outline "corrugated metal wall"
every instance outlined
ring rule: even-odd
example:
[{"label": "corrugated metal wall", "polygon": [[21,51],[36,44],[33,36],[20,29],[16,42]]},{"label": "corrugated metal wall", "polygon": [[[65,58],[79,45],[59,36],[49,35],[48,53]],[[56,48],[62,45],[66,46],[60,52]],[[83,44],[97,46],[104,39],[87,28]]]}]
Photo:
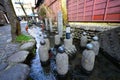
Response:
[{"label": "corrugated metal wall", "polygon": [[108,21],[113,22],[111,21],[116,22],[120,22],[120,0],[67,0],[67,8],[68,12],[67,10],[68,14],[68,21]]}]

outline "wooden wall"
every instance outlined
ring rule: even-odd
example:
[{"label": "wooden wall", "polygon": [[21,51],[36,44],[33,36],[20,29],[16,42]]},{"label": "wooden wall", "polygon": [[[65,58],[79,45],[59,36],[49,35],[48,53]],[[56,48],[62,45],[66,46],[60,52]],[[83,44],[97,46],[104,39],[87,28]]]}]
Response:
[{"label": "wooden wall", "polygon": [[106,22],[104,21],[111,22],[120,22],[120,0],[67,0],[67,7],[68,17],[68,21],[97,21],[101,22],[99,21]]}]

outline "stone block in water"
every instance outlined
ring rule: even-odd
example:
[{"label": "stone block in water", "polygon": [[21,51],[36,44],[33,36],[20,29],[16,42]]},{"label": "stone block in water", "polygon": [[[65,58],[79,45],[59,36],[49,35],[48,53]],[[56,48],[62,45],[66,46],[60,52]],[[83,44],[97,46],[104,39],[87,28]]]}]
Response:
[{"label": "stone block in water", "polygon": [[46,45],[49,51],[50,47],[50,42],[48,38],[47,38],[45,39],[44,39],[46,43]]},{"label": "stone block in water", "polygon": [[52,19],[50,17],[49,20],[50,32],[54,32],[53,31]]},{"label": "stone block in water", "polygon": [[39,53],[40,61],[43,62],[47,62],[49,58],[48,49],[46,45],[41,45],[39,49]]},{"label": "stone block in water", "polygon": [[73,56],[77,51],[76,47],[75,46],[74,44],[73,46],[73,39],[72,38],[70,39],[64,39],[65,52],[70,56]]},{"label": "stone block in water", "polygon": [[72,38],[70,39],[64,39],[64,42],[65,48],[68,48],[72,46],[73,45],[73,41]]},{"label": "stone block in water", "polygon": [[62,12],[60,12],[62,11],[58,12],[58,32],[60,37],[62,37],[63,33],[63,23]]},{"label": "stone block in water", "polygon": [[59,45],[61,41],[60,40],[60,36],[59,35],[55,35],[55,45]]},{"label": "stone block in water", "polygon": [[93,50],[87,50],[87,49],[83,51],[82,56],[81,64],[83,68],[87,71],[92,71],[94,67],[95,58],[95,54]]},{"label": "stone block in water", "polygon": [[48,29],[48,21],[46,17],[45,19],[45,25],[47,31]]},{"label": "stone block in water", "polygon": [[93,50],[96,56],[97,54],[98,56],[100,45],[98,41],[93,41],[91,42],[93,45]]},{"label": "stone block in water", "polygon": [[63,75],[67,74],[68,70],[68,66],[69,64],[68,59],[68,55],[65,53],[60,54],[62,53],[58,53],[56,56],[56,61],[57,71],[59,75]]},{"label": "stone block in water", "polygon": [[87,41],[87,36],[82,36],[80,40],[80,43],[81,47],[85,47],[86,46],[88,39]]}]

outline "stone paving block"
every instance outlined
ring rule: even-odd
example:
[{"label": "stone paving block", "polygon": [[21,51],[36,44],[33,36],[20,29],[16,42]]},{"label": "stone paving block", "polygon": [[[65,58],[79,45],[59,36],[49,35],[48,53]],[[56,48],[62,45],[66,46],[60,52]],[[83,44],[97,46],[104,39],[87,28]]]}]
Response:
[{"label": "stone paving block", "polygon": [[14,43],[10,43],[6,45],[5,48],[5,53],[7,57],[11,56],[12,54],[19,50],[19,45],[21,44]]},{"label": "stone paving block", "polygon": [[29,68],[26,64],[16,64],[12,66],[6,70],[1,72],[0,75],[0,80],[27,80],[27,78],[29,74],[30,69]]},{"label": "stone paving block", "polygon": [[35,43],[36,42],[29,41],[31,42],[27,42],[20,46],[20,49],[23,50],[28,50],[28,51],[32,49],[34,47]]},{"label": "stone paving block", "polygon": [[29,53],[28,51],[21,51],[17,52],[8,58],[8,62],[24,62],[26,59]]},{"label": "stone paving block", "polygon": [[1,63],[0,66],[0,71],[4,70],[8,65],[8,63]]}]

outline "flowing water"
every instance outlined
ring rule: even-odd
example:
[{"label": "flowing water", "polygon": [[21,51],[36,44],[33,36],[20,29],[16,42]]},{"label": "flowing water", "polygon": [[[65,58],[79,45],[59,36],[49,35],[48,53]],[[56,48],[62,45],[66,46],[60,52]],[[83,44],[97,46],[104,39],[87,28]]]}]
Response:
[{"label": "flowing water", "polygon": [[[49,73],[46,73],[41,65],[38,52],[38,48],[36,51],[36,55],[34,59],[32,61],[31,70],[31,74],[30,75],[32,79],[37,80],[56,80],[54,75],[53,75],[51,70]],[[51,63],[51,65],[55,65],[53,64]]]},{"label": "flowing water", "polygon": [[[36,42],[36,47],[37,47],[35,56],[31,63],[31,70],[30,77],[34,80],[56,80],[55,76],[52,72],[55,67],[54,61],[50,60],[51,61],[53,62],[50,62],[50,66],[45,68],[46,67],[43,68],[41,64],[39,54],[40,40],[43,39],[43,34],[38,32],[42,29],[40,29],[37,27],[38,28],[34,28],[30,30],[29,29],[30,35],[31,35],[35,38]],[[41,36],[38,35],[42,34],[41,35]],[[51,67],[53,68],[50,68]]]},{"label": "flowing water", "polygon": [[[107,59],[105,59],[107,58],[103,56],[101,50],[98,56],[96,58],[95,65],[94,69],[90,75],[88,75],[82,72],[80,63],[81,61],[82,54],[81,54],[83,50],[81,50],[78,44],[79,44],[79,40],[74,40],[75,43],[74,43],[76,46],[78,51],[77,55],[74,59],[70,59],[69,66],[69,72],[67,76],[66,74],[67,78],[63,79],[60,80],[120,80],[120,69],[114,65],[113,64],[112,62]],[[34,80],[59,80],[59,79],[56,72],[56,66],[55,61],[54,59],[50,59],[50,65],[45,67],[42,66],[39,58],[38,46],[36,50],[36,55],[32,61],[31,64],[31,70],[30,77]],[[50,36],[49,38],[51,43],[53,43],[52,46],[53,48],[54,43],[53,36]],[[38,40],[40,39],[35,39]],[[39,44],[39,41],[38,42]]]}]

